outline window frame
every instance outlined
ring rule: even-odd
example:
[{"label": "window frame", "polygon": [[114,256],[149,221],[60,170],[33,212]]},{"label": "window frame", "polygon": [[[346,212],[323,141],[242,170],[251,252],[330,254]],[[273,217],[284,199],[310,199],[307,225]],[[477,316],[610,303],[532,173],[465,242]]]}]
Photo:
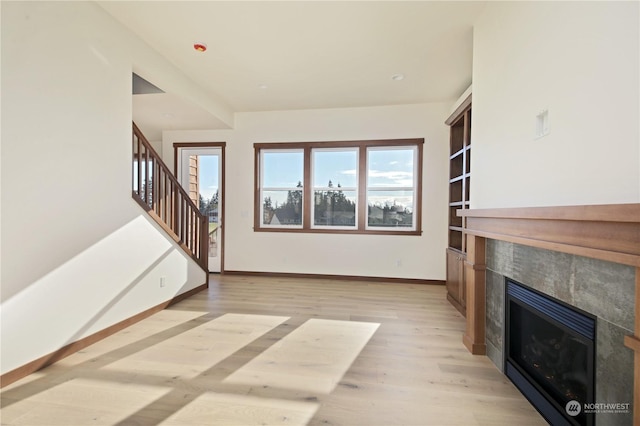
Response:
[{"label": "window frame", "polygon": [[299,148],[289,147],[285,149],[262,149],[259,154],[259,162],[260,170],[264,169],[264,154],[275,152],[284,154],[303,153],[303,173],[302,188],[296,187],[269,187],[263,186],[264,181],[262,173],[259,175],[258,196],[261,201],[258,207],[259,209],[259,218],[264,218],[264,204],[261,200],[265,199],[263,195],[265,191],[302,191],[302,206],[301,225],[277,225],[265,224],[260,220],[260,224],[261,227],[269,229],[303,229],[304,216],[306,205],[305,201],[304,178],[304,163],[305,151]]},{"label": "window frame", "polygon": [[[411,215],[416,216],[416,195],[419,185],[417,169],[418,167],[418,161],[414,161],[419,154],[418,146],[413,146],[409,147],[405,145],[403,146],[375,146],[366,148],[366,152],[367,162],[365,171],[367,180],[369,176],[369,153],[375,151],[409,150],[408,148],[412,149],[414,157],[412,175],[412,186],[393,186],[369,187],[367,181],[366,193],[366,198],[363,205],[369,206],[369,192],[381,192],[408,191],[414,192],[414,210]],[[369,226],[368,219],[365,225],[365,230],[379,230],[390,229],[389,227],[370,225]],[[412,231],[416,229],[416,224],[415,220],[412,220],[412,226],[408,227],[400,228],[408,231]]]},{"label": "window frame", "polygon": [[[333,230],[358,230],[359,208],[360,206],[358,188],[359,188],[359,174],[360,170],[359,163],[359,148],[355,147],[315,147],[310,149],[310,154],[311,158],[310,165],[311,169],[310,174],[311,178],[310,185],[310,195],[313,197],[311,205],[310,215],[311,215],[309,224],[311,229]],[[312,204],[315,203],[315,192],[318,190],[330,190],[329,186],[324,186],[316,185],[314,178],[314,172],[315,164],[314,159],[314,154],[321,152],[354,152],[356,155],[356,187],[340,187],[341,191],[356,192],[355,220],[355,224],[351,226],[325,225],[315,225],[315,206]],[[333,190],[336,191],[338,187],[333,187]]]},{"label": "window frame", "polygon": [[[399,139],[344,141],[312,142],[288,142],[254,143],[254,232],[320,233],[339,234],[360,234],[418,236],[422,235],[422,190],[423,152],[424,138],[413,138],[411,139]],[[385,147],[391,149],[406,147],[414,147],[415,151],[414,166],[414,195],[413,228],[381,227],[368,227],[368,211],[367,196],[368,148],[384,149]],[[319,149],[336,150],[341,149],[357,149],[357,184],[356,227],[323,227],[314,226],[312,213],[314,196],[312,169],[312,149]],[[262,187],[262,151],[303,150],[303,172],[304,178],[302,188],[303,193],[302,220],[302,226],[284,225],[280,226],[266,225],[262,224],[263,212]]]}]

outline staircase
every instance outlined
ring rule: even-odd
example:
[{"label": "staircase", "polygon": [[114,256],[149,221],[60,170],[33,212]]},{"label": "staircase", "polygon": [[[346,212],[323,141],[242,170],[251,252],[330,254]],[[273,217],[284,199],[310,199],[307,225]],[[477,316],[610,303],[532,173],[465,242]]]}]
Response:
[{"label": "staircase", "polygon": [[136,125],[133,122],[133,163],[132,168],[133,186],[132,197],[180,246],[188,254],[193,258],[204,271],[208,273],[208,218],[201,214],[198,208],[160,157]]}]

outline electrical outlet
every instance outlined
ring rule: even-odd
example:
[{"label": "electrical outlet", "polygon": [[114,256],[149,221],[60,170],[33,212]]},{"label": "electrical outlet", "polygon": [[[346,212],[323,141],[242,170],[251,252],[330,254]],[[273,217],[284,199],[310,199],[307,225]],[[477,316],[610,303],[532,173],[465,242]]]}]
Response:
[{"label": "electrical outlet", "polygon": [[401,267],[402,265],[402,261],[399,259],[397,259],[395,263],[396,267]]},{"label": "electrical outlet", "polygon": [[161,288],[166,286],[166,277],[162,276],[164,277],[160,277],[160,286]]}]

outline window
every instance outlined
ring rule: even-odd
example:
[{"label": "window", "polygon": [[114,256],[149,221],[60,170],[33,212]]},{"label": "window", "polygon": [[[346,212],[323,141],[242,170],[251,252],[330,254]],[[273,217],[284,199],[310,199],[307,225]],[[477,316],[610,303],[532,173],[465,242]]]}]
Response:
[{"label": "window", "polygon": [[367,149],[367,205],[368,209],[367,228],[399,228],[414,229],[413,215],[416,183],[416,146],[395,148],[387,147],[373,147]]},{"label": "window", "polygon": [[262,220],[261,227],[291,227],[298,228],[302,227],[303,205],[303,164],[304,154],[303,150],[263,150],[260,157],[261,171],[260,197],[262,201],[261,216]]},{"label": "window", "polygon": [[356,229],[357,215],[357,177],[358,150],[353,148],[345,148],[323,149],[312,149],[312,159],[311,164],[313,171],[313,211],[312,227],[336,229],[340,228],[349,229]]},{"label": "window", "polygon": [[421,235],[420,204],[423,138],[396,140],[340,142],[278,143],[255,144],[256,172],[255,210],[254,231],[264,231],[362,233]]}]

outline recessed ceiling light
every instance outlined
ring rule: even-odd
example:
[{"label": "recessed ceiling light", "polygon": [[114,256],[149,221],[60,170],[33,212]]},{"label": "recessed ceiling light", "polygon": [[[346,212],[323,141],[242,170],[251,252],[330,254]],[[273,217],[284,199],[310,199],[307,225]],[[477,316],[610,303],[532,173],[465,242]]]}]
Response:
[{"label": "recessed ceiling light", "polygon": [[194,45],[193,46],[196,51],[200,52],[204,52],[208,49],[207,48],[206,44],[202,43],[194,43]]},{"label": "recessed ceiling light", "polygon": [[264,84],[260,84],[258,87],[263,90],[268,88],[268,85]]},{"label": "recessed ceiling light", "polygon": [[399,73],[391,76],[391,79],[395,81],[400,81],[404,79],[404,75],[400,73]]}]

